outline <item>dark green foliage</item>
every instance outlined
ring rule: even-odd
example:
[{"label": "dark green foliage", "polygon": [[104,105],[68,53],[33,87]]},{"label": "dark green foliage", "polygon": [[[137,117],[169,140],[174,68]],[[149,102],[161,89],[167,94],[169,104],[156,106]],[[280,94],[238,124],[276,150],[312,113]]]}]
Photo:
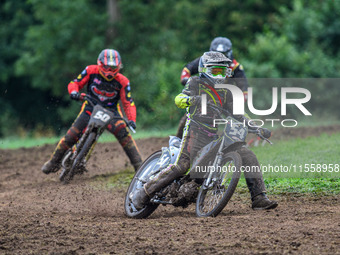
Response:
[{"label": "dark green foliage", "polygon": [[53,95],[60,96],[64,95],[66,91],[65,87],[70,80],[75,78],[87,65],[96,63],[96,57],[99,55],[98,50],[104,47],[105,43],[106,15],[105,8],[96,6],[89,1],[77,0],[72,1],[64,0],[46,1],[34,0],[30,0],[33,10],[33,14],[38,24],[29,27],[25,35],[25,52],[17,62],[16,68],[19,75],[27,75],[31,76],[33,86],[44,90],[48,90],[52,91]]},{"label": "dark green foliage", "polygon": [[[117,1],[118,16],[108,15],[108,5],[112,0],[103,1],[83,0],[53,0],[49,1],[35,0],[3,0],[0,5],[0,17],[2,25],[0,29],[0,86],[1,90],[0,105],[6,109],[0,120],[0,135],[7,135],[17,132],[15,126],[21,125],[25,129],[32,129],[38,126],[53,127],[56,132],[66,128],[76,116],[80,105],[69,101],[66,87],[69,81],[73,79],[89,64],[95,64],[99,52],[104,48],[116,48],[121,54],[124,65],[123,72],[130,80],[138,112],[137,127],[149,127],[160,128],[176,126],[183,112],[174,106],[174,98],[182,89],[179,80],[180,73],[184,65],[208,50],[211,40],[217,36],[227,36],[233,41],[234,56],[244,65],[248,77],[339,77],[340,71],[338,42],[340,38],[340,1],[279,0],[275,1],[255,0],[202,0],[196,1],[182,0],[146,1],[139,0],[133,1],[123,0]],[[317,95],[324,93],[317,101],[325,112],[336,109],[340,90],[326,91],[321,86],[311,93]]]},{"label": "dark green foliage", "polygon": [[[8,131],[0,130],[3,135],[15,133],[18,125],[13,126],[13,122],[20,123],[21,128],[29,130],[39,125],[52,126],[56,131],[70,123],[77,112],[73,112],[72,116],[64,117],[69,111],[61,110],[69,104],[67,93],[67,85],[70,80],[75,78],[87,65],[96,63],[96,58],[98,54],[98,48],[104,48],[106,17],[105,7],[95,5],[89,1],[69,1],[65,0],[51,1],[29,0],[31,1],[18,0],[1,3],[0,15],[3,20],[0,32],[1,38],[0,59],[1,102],[9,106],[6,112],[12,116],[11,121],[6,121],[3,116],[0,120],[0,128]],[[95,31],[94,37],[91,31]],[[105,25],[100,26],[101,22]]]}]

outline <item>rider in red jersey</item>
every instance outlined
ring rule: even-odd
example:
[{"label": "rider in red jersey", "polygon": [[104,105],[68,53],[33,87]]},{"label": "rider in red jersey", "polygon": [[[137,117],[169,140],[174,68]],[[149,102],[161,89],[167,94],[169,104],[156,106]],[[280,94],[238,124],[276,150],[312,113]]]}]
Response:
[{"label": "rider in red jersey", "polygon": [[[131,94],[131,89],[129,80],[118,71],[122,68],[122,63],[120,55],[118,51],[111,49],[105,49],[99,55],[97,61],[97,65],[90,65],[85,68],[79,76],[68,84],[68,89],[71,99],[79,100],[80,96],[79,91],[87,85],[87,94],[96,99],[103,106],[115,112],[121,116],[118,104],[120,99],[130,126],[136,128],[136,107]],[[66,134],[60,141],[50,159],[42,166],[42,171],[46,174],[58,171],[61,165],[61,161],[66,151],[76,143],[84,132],[91,115],[93,108],[86,100],[82,106],[79,114]],[[136,144],[123,120],[115,119],[107,127],[108,131],[115,136],[123,148],[136,171],[141,164],[142,160]]]}]

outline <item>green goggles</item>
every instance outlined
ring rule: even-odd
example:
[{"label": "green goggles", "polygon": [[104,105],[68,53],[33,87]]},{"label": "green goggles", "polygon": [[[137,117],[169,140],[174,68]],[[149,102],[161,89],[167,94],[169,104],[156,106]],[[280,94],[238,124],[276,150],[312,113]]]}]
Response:
[{"label": "green goggles", "polygon": [[227,69],[229,69],[225,66],[211,66],[206,68],[207,70],[207,74],[214,77],[226,77],[227,73]]}]

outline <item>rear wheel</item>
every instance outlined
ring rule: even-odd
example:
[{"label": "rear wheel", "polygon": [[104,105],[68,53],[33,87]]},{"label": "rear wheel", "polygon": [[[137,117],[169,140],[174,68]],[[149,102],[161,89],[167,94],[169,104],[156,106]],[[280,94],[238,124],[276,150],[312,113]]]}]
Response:
[{"label": "rear wheel", "polygon": [[241,172],[242,161],[241,157],[238,153],[234,152],[230,152],[223,156],[221,163],[221,171],[215,172],[213,177],[211,183],[206,183],[205,184],[206,180],[201,187],[197,198],[196,205],[196,212],[197,216],[202,217],[212,216],[213,217],[217,216],[223,209],[227,204],[231,198],[235,190],[239,180]]},{"label": "rear wheel", "polygon": [[146,218],[154,212],[158,206],[158,204],[146,204],[142,209],[138,210],[135,208],[129,197],[129,195],[137,189],[142,189],[143,185],[159,172],[159,165],[156,165],[162,154],[162,151],[157,151],[147,158],[136,173],[130,184],[126,194],[124,208],[125,206],[125,213],[128,217],[135,218]]}]

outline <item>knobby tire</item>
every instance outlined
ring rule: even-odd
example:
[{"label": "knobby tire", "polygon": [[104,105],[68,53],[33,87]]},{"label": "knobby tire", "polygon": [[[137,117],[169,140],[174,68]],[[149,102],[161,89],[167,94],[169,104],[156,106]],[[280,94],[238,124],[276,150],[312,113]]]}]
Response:
[{"label": "knobby tire", "polygon": [[202,217],[216,217],[224,208],[227,204],[231,198],[237,186],[241,173],[242,160],[240,155],[236,152],[229,152],[223,156],[221,163],[222,166],[231,161],[233,161],[235,166],[235,170],[232,175],[231,179],[227,188],[224,192],[223,196],[219,202],[209,211],[205,213],[202,207],[205,201],[208,190],[203,188],[203,184],[201,187],[196,201],[196,212],[197,216]]},{"label": "knobby tire", "polygon": [[[125,213],[128,217],[133,218],[139,219],[146,218],[150,215],[156,210],[159,205],[160,204],[149,204],[145,205],[145,207],[140,210],[134,211],[132,211],[131,202],[129,196],[129,194],[135,190],[136,188],[140,188],[143,186],[139,187],[135,187],[140,183],[139,179],[147,169],[148,168],[150,168],[151,164],[156,162],[157,164],[158,159],[161,157],[162,153],[161,149],[160,151],[157,151],[151,155],[144,161],[142,165],[139,169],[135,174],[129,186],[126,194],[124,207],[125,209]],[[147,177],[149,177],[148,174]]]}]

